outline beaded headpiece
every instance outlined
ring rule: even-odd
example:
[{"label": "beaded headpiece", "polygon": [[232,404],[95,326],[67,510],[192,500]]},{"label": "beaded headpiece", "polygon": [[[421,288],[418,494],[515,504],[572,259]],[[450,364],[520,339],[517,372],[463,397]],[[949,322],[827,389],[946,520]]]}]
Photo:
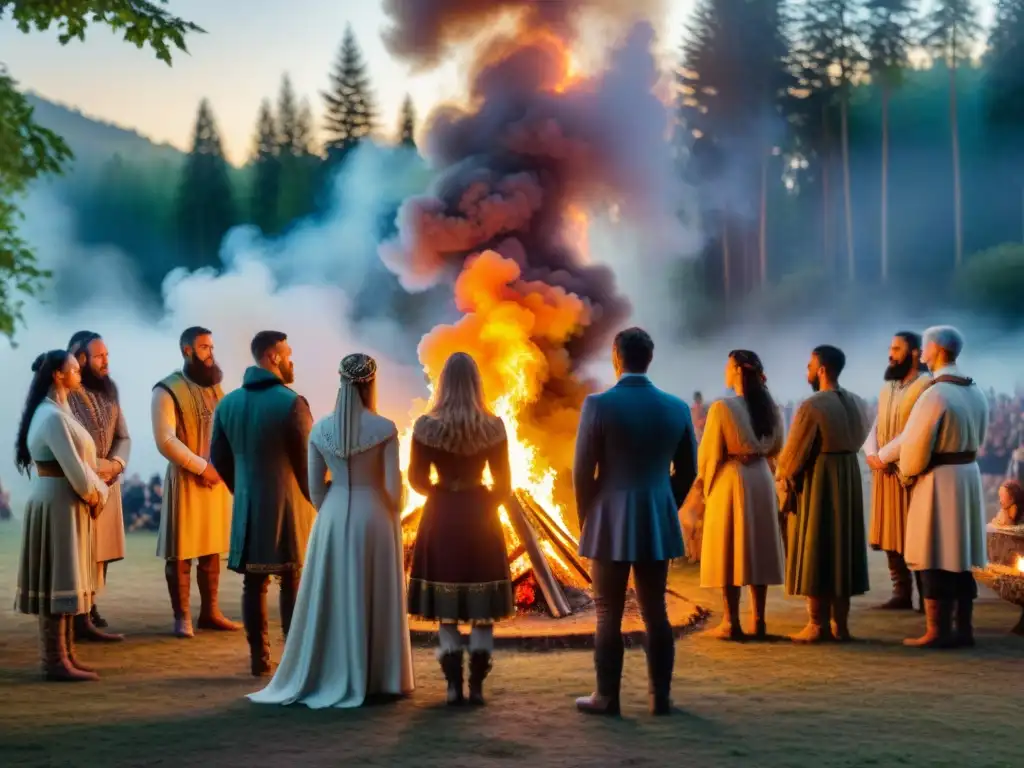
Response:
[{"label": "beaded headpiece", "polygon": [[343,377],[356,384],[367,383],[375,378],[377,370],[377,362],[371,357],[362,353],[354,353],[343,358],[339,366],[339,374]]}]

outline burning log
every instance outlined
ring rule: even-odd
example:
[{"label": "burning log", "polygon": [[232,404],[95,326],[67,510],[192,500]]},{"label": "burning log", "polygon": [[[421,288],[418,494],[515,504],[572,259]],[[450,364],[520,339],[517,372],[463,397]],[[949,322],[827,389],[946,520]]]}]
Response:
[{"label": "burning log", "polygon": [[580,559],[577,553],[577,543],[559,526],[555,523],[544,509],[540,507],[526,490],[520,489],[515,492],[516,497],[525,509],[529,511],[535,524],[561,553],[566,561],[581,578],[583,583],[588,585],[592,583],[592,579],[587,569]]},{"label": "burning log", "polygon": [[541,547],[535,531],[528,518],[527,513],[519,499],[517,494],[513,494],[505,505],[506,511],[520,541],[525,548],[532,566],[534,578],[545,600],[551,615],[557,619],[568,615],[572,612],[561,586],[555,577]]}]

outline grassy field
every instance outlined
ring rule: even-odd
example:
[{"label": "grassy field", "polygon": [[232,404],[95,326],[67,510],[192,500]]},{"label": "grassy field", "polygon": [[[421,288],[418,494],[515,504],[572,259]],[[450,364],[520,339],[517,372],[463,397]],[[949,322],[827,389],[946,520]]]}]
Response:
[{"label": "grassy field", "polygon": [[[918,615],[889,616],[867,609],[888,591],[881,558],[872,557],[873,594],[855,601],[853,631],[865,640],[849,646],[802,648],[783,642],[737,645],[713,641],[697,633],[679,641],[674,688],[677,715],[657,720],[647,716],[643,652],[627,653],[623,719],[612,721],[582,717],[573,709],[573,698],[592,690],[592,662],[589,652],[500,653],[489,682],[490,706],[480,710],[452,710],[443,706],[443,683],[430,650],[416,650],[417,692],[406,701],[349,712],[257,707],[243,697],[258,685],[247,673],[247,649],[242,634],[201,635],[187,642],[168,637],[170,619],[160,561],[153,556],[155,538],[140,534],[129,538],[129,558],[110,569],[111,586],[99,603],[115,629],[131,635],[123,645],[81,647],[81,656],[102,671],[100,684],[50,685],[40,681],[34,619],[7,612],[0,627],[0,765],[217,766],[341,765],[493,768],[497,766],[660,766],[698,764],[721,766],[1014,766],[1022,764],[1021,714],[1024,709],[1024,641],[1005,634],[1016,619],[1016,610],[989,596],[977,607],[979,647],[965,652],[912,652],[898,643],[924,624]],[[0,601],[12,603],[19,535],[16,525],[0,526]],[[769,629],[780,634],[796,631],[803,623],[802,604],[771,594]],[[696,589],[696,571],[687,567],[672,574],[675,588],[718,611],[717,596]],[[225,573],[223,601],[228,613],[238,618],[240,578]],[[275,656],[280,654],[279,630],[275,623]]]}]

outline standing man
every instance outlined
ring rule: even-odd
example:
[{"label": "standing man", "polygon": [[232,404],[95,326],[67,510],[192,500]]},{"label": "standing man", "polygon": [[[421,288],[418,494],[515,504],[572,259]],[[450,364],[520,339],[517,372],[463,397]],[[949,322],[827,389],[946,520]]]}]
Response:
[{"label": "standing man", "polygon": [[904,558],[905,533],[910,493],[897,474],[895,465],[885,463],[877,457],[902,433],[914,404],[929,381],[921,365],[921,336],[909,331],[900,331],[893,337],[889,352],[889,363],[884,376],[886,382],[879,395],[878,412],[864,448],[868,463],[872,470],[872,500],[869,542],[872,549],[886,552],[893,589],[892,598],[877,607],[884,610],[913,610],[913,580]]},{"label": "standing man", "polygon": [[[69,341],[68,351],[77,358],[81,370],[82,388],[69,394],[68,404],[77,421],[84,426],[95,442],[97,457],[97,475],[110,487],[107,502],[92,526],[93,550],[96,571],[95,578],[97,588],[105,585],[109,563],[125,559],[125,534],[121,492],[121,480],[129,458],[131,441],[119,400],[118,388],[109,375],[109,354],[103,338],[91,331],[79,331]],[[90,613],[77,615],[74,620],[74,631],[78,639],[85,641],[110,642],[123,640],[123,636],[102,631],[108,624],[99,613],[94,598]]]},{"label": "standing man", "polygon": [[286,334],[274,331],[262,331],[252,339],[251,352],[256,364],[245,371],[242,387],[226,396],[215,414],[210,459],[234,495],[229,568],[243,575],[243,619],[251,655],[251,671],[254,676],[268,676],[272,673],[267,616],[267,592],[270,575],[280,576],[280,614],[285,637],[289,631],[308,539],[316,514],[310,500],[307,466],[308,440],[313,421],[307,401],[287,386],[294,381],[294,367]]},{"label": "standing man", "polygon": [[805,629],[790,639],[798,643],[814,643],[835,638],[845,642],[851,639],[848,624],[850,597],[866,593],[869,588],[862,477],[858,454],[869,432],[868,410],[865,401],[841,387],[838,379],[845,366],[845,354],[836,347],[824,345],[813,350],[807,369],[807,379],[815,393],[800,404],[775,471],[781,509],[788,511],[786,593],[807,598],[809,620]]},{"label": "standing man", "polygon": [[696,477],[696,443],[689,407],[681,400],[656,388],[646,374],[655,352],[652,338],[641,328],[629,328],[614,337],[613,362],[619,381],[613,388],[585,399],[580,419],[573,474],[577,510],[581,527],[580,555],[593,561],[593,584],[598,619],[595,640],[596,693],[576,700],[577,709],[588,714],[618,715],[624,648],[620,629],[631,570],[646,627],[651,714],[666,715],[671,711],[670,691],[674,662],[674,640],[665,602],[669,561],[684,554],[678,511]]},{"label": "standing man", "polygon": [[[986,566],[986,516],[981,473],[977,463],[977,450],[984,442],[988,427],[989,413],[987,399],[971,379],[963,376],[956,363],[964,344],[962,334],[951,326],[936,326],[925,331],[923,360],[934,373],[928,388],[920,395],[907,424],[898,450],[899,472],[913,484],[907,524],[906,559],[911,569],[921,572],[927,629],[922,637],[904,640],[904,645],[922,647],[973,646],[973,604],[978,589],[971,568]],[[951,630],[955,605],[956,635]]]},{"label": "standing man", "polygon": [[693,405],[691,411],[691,416],[697,442],[699,443],[702,436],[706,421],[707,416],[702,393],[696,390],[693,395]]},{"label": "standing man", "polygon": [[171,374],[154,387],[151,413],[154,438],[159,451],[169,462],[164,482],[157,550],[157,555],[165,559],[165,574],[174,616],[174,635],[190,639],[194,634],[190,611],[191,561],[197,559],[197,579],[201,596],[200,629],[236,631],[242,628],[222,615],[218,603],[221,557],[230,547],[231,495],[208,459],[214,411],[222,398],[222,372],[215,360],[212,331],[198,326],[186,329],[180,337],[179,346],[184,362],[182,369]]}]

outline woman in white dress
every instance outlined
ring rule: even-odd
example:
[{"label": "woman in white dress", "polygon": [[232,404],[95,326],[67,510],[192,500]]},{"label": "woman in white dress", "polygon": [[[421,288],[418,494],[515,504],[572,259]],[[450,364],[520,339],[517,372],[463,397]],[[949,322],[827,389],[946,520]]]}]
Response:
[{"label": "woman in white dress", "polygon": [[15,610],[39,617],[44,678],[53,681],[83,681],[99,679],[95,672],[78,661],[74,650],[73,616],[89,613],[95,586],[95,571],[92,544],[92,522],[107,500],[108,487],[96,474],[96,449],[92,438],[73,416],[68,405],[68,393],[81,387],[80,366],[75,358],[62,349],[40,355],[33,365],[34,375],[23,412],[16,442],[16,464],[20,472],[29,474],[35,469],[23,518],[22,544],[15,601]]},{"label": "woman in white dress", "polygon": [[399,460],[398,437],[395,424],[375,412],[376,362],[367,355],[355,354],[342,359],[339,371],[341,380],[334,414],[318,422],[311,431],[309,447],[309,488],[318,513],[310,538],[290,631],[280,665],[266,689],[248,696],[253,702],[284,705],[300,703],[314,709],[359,707],[371,695],[401,696],[411,693],[414,687],[410,636],[405,605],[405,580],[400,522],[403,488]]},{"label": "woman in white dress", "polygon": [[703,539],[701,553],[701,587],[723,589],[724,618],[714,636],[727,640],[741,640],[745,637],[739,618],[740,591],[743,586],[750,586],[755,636],[760,639],[766,637],[765,605],[768,585],[782,584],[784,577],[784,556],[778,516],[778,504],[771,463],[782,449],[783,429],[781,415],[767,388],[762,364],[756,353],[738,349],[730,353],[725,370],[725,383],[736,395],[715,402],[709,410],[698,454],[698,481],[705,496]]}]

